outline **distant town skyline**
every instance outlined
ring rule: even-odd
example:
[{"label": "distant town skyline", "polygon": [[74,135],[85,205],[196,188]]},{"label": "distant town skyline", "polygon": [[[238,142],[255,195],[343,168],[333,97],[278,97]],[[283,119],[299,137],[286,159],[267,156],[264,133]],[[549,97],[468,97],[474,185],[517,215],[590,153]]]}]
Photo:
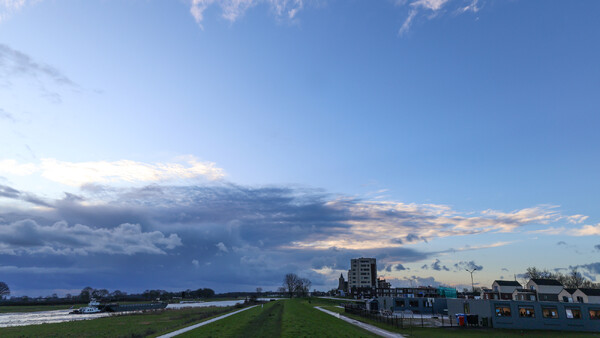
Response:
[{"label": "distant town skyline", "polygon": [[571,266],[596,283],[600,272],[600,156],[600,95],[600,24],[596,17],[600,4],[596,1],[407,0],[403,1],[267,0],[101,1],[0,1],[0,281],[7,282],[13,295],[75,294],[86,286],[139,293],[146,289],[178,290],[208,288],[220,291],[276,290],[287,272],[311,279],[313,289],[336,289],[341,272],[347,275],[351,258],[375,257],[378,273],[394,286],[439,285],[470,289],[472,268],[475,286],[490,286],[495,279],[512,280],[531,266],[566,272]]}]

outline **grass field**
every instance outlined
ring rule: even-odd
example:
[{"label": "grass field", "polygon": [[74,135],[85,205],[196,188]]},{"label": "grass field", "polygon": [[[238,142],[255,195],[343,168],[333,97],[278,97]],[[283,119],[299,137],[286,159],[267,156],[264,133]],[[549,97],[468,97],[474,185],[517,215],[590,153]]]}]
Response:
[{"label": "grass field", "polygon": [[584,332],[553,331],[543,330],[520,330],[464,328],[426,328],[416,327],[400,329],[390,325],[372,320],[356,315],[345,313],[344,309],[333,306],[323,306],[324,309],[339,313],[347,317],[355,319],[381,328],[392,332],[396,332],[409,337],[482,337],[490,338],[515,337],[596,337],[600,337],[600,333]]},{"label": "grass field", "polygon": [[313,305],[337,304],[337,301],[318,301],[309,303],[307,299],[294,299],[290,300],[282,300],[268,303],[246,311],[188,332],[180,337],[377,337],[371,333],[326,314],[314,308]]},{"label": "grass field", "polygon": [[204,308],[189,308],[177,310],[162,310],[136,314],[118,315],[89,320],[25,326],[4,328],[0,328],[0,337],[4,338],[13,337],[149,337],[158,336],[208,319],[238,309],[234,307],[208,307]]}]

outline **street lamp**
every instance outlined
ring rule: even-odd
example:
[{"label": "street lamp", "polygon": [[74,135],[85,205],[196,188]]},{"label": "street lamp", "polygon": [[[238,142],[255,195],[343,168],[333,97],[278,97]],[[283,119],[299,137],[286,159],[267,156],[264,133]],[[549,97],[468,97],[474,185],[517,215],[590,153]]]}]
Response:
[{"label": "street lamp", "polygon": [[474,292],[474,287],[473,276],[473,272],[477,270],[477,268],[473,268],[470,272],[468,269],[464,269],[471,274],[472,286],[472,292]]}]

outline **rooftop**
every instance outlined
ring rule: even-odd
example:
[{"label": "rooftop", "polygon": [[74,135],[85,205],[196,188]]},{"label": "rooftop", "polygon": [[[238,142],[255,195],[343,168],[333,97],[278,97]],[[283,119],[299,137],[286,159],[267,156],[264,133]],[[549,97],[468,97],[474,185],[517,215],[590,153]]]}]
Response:
[{"label": "rooftop", "polygon": [[505,280],[495,280],[494,282],[498,284],[500,286],[515,286],[522,287],[522,286],[519,282],[515,281]]},{"label": "rooftop", "polygon": [[554,279],[531,279],[534,283],[538,285],[557,286],[563,286],[560,282]]}]

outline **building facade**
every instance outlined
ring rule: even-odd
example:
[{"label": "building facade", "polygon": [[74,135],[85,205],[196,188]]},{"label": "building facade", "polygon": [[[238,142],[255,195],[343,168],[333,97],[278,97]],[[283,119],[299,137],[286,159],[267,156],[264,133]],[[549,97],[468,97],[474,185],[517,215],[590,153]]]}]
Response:
[{"label": "building facade", "polygon": [[351,259],[350,269],[348,272],[348,286],[350,289],[355,288],[377,288],[377,273],[376,258],[358,258],[356,259]]},{"label": "building facade", "polygon": [[479,325],[508,329],[564,330],[575,331],[591,331],[596,332],[600,331],[600,304],[570,303],[551,301],[519,301],[455,299],[447,299],[448,313],[451,317],[460,313],[478,315]]}]

